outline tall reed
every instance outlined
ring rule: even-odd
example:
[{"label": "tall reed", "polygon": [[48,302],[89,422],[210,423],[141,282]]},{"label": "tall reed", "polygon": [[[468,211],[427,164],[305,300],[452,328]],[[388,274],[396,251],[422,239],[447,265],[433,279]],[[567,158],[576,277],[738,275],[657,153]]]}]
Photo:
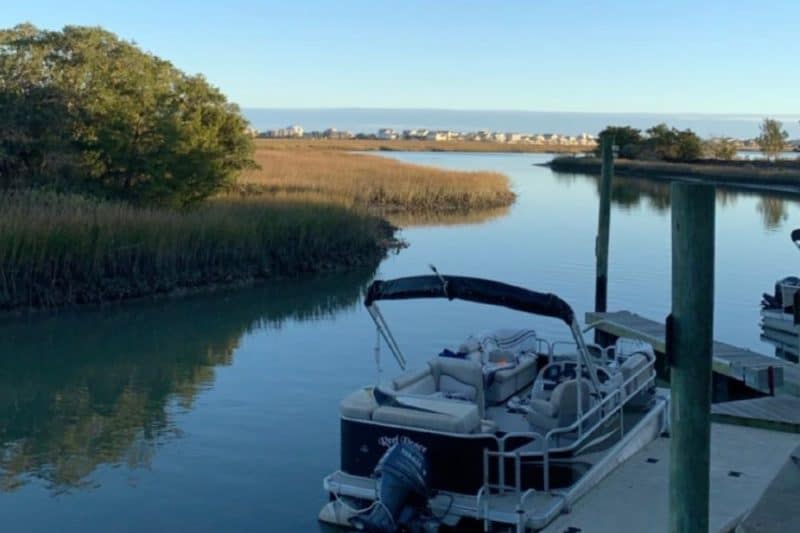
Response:
[{"label": "tall reed", "polygon": [[205,285],[328,270],[377,261],[383,254],[382,241],[391,234],[387,224],[365,213],[330,204],[285,199],[253,198],[218,198],[189,212],[134,207],[126,204],[38,191],[0,192],[0,308],[36,307],[41,308],[120,299]]},{"label": "tall reed", "polygon": [[500,173],[484,171],[454,171],[402,162],[384,157],[330,150],[326,151],[301,149],[271,150],[258,143],[255,158],[261,169],[244,172],[239,180],[239,190],[251,193],[255,192],[316,195],[331,201],[388,212],[407,211],[463,211],[467,209],[483,209],[507,206],[514,202],[515,195],[510,189],[508,178]]}]

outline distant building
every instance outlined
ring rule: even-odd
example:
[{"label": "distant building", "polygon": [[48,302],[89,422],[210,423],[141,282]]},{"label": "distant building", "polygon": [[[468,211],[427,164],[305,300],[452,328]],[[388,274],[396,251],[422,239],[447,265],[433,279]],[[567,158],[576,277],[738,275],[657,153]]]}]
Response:
[{"label": "distant building", "polygon": [[377,138],[383,140],[394,140],[399,138],[399,135],[391,128],[383,128],[378,130]]},{"label": "distant building", "polygon": [[344,139],[351,139],[355,136],[351,132],[347,131],[340,131],[335,128],[330,128],[325,130],[322,134],[323,138],[339,140]]},{"label": "distant building", "polygon": [[300,126],[296,125],[292,125],[285,129],[285,137],[303,137],[304,129]]},{"label": "distant building", "polygon": [[431,141],[447,141],[449,138],[447,132],[441,131],[431,131],[426,135],[425,139]]}]

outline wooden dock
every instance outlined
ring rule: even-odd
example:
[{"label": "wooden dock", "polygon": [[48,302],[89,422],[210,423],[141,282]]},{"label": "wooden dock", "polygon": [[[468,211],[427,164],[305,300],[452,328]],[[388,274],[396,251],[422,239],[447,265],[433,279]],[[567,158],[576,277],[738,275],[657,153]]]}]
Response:
[{"label": "wooden dock", "polygon": [[[749,388],[764,394],[800,396],[800,366],[743,348],[714,340],[713,349],[713,371],[740,382]],[[586,313],[586,323],[600,331],[613,337],[624,337],[642,340],[651,344],[657,353],[666,354],[665,324],[626,311],[595,313]]]},{"label": "wooden dock", "polygon": [[767,397],[719,403],[712,405],[712,420],[716,422],[746,426],[795,433],[800,433],[800,399],[788,396],[780,396],[778,397]]}]

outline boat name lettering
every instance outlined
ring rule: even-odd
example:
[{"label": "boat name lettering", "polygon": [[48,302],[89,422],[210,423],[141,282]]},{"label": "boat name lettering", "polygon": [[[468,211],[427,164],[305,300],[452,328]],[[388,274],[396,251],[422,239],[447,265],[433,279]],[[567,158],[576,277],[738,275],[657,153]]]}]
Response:
[{"label": "boat name lettering", "polygon": [[427,452],[427,447],[414,441],[406,436],[400,436],[396,435],[392,437],[388,436],[383,436],[379,437],[378,442],[379,445],[385,448],[389,448],[395,444],[399,442],[413,446],[422,452],[423,454]]}]

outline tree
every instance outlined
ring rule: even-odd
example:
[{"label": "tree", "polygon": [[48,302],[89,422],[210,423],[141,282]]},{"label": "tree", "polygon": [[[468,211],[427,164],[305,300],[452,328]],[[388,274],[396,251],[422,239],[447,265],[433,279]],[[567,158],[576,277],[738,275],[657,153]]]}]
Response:
[{"label": "tree", "polygon": [[9,30],[0,30],[0,140],[0,185],[13,186],[49,185],[140,202],[183,206],[193,204],[230,184],[239,171],[252,165],[252,141],[245,131],[247,124],[236,106],[228,102],[222,93],[199,76],[189,76],[168,63],[99,28],[68,26],[59,32],[40,30],[30,25],[21,25]]},{"label": "tree", "polygon": [[[614,139],[614,144],[619,147],[619,155],[622,157],[630,157],[634,149],[642,142],[641,130],[633,128],[629,126],[608,126],[598,134],[598,139],[605,135],[613,135]],[[599,145],[595,153],[599,156],[600,150]]]},{"label": "tree", "polygon": [[699,159],[702,155],[703,147],[702,142],[699,136],[689,129],[676,132],[676,159],[683,161],[691,161]]},{"label": "tree", "polygon": [[781,122],[777,120],[769,118],[765,118],[760,127],[761,134],[755,140],[767,158],[774,158],[786,148],[786,142],[789,136],[788,132],[784,130]]},{"label": "tree", "polygon": [[670,128],[665,124],[661,123],[647,130],[647,138],[643,144],[642,152],[646,152],[656,159],[687,161],[696,160],[702,156],[702,140],[691,129],[681,130]]},{"label": "tree", "polygon": [[711,157],[724,160],[731,160],[735,158],[738,151],[738,147],[736,141],[728,137],[724,137],[710,140],[706,143],[706,150]]}]

